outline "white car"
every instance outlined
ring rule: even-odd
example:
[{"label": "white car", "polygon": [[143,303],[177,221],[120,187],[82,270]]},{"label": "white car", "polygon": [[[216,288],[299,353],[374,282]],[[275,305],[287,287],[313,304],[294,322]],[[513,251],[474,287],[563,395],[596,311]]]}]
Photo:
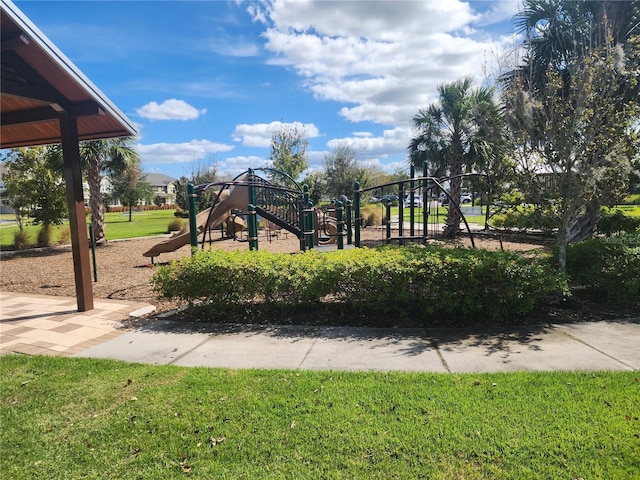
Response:
[{"label": "white car", "polygon": [[[460,201],[459,204],[463,204],[472,203],[473,201],[473,195],[470,193],[462,193],[460,197]],[[449,199],[445,193],[441,192],[438,199],[443,205],[447,205],[449,203]]]},{"label": "white car", "polygon": [[461,196],[460,203],[463,204],[468,203],[472,203],[473,201],[473,195],[470,193],[462,193]]},{"label": "white car", "polygon": [[[418,208],[423,206],[423,202],[422,197],[421,195],[415,194],[413,200],[413,206]],[[408,208],[409,207],[411,206],[411,198],[408,194],[405,198],[404,202],[404,206]]]}]

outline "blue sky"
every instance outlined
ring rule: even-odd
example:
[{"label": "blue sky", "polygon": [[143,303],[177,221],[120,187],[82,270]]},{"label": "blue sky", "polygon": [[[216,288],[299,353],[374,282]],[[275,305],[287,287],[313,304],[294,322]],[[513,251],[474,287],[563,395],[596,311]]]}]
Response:
[{"label": "blue sky", "polygon": [[356,149],[359,161],[391,172],[407,166],[406,149],[412,135],[411,118],[437,98],[437,85],[469,75],[479,84],[493,81],[500,69],[515,61],[512,18],[521,3],[517,0],[482,1],[436,0],[410,1],[314,1],[310,0],[230,1],[14,1],[18,8],[121,110],[139,127],[136,145],[144,170],[178,177],[215,163],[219,172],[235,175],[249,168],[268,166],[270,134],[283,124],[294,124],[308,136],[310,169],[322,168],[323,156],[344,143]]}]

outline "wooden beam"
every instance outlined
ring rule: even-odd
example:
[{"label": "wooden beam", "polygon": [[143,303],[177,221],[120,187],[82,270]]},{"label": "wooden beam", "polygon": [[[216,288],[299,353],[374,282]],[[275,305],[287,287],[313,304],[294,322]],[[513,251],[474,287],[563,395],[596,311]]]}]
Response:
[{"label": "wooden beam", "polygon": [[66,184],[67,200],[69,212],[69,222],[71,234],[77,304],[80,312],[94,309],[90,264],[89,247],[82,185],[81,162],[78,139],[77,119],[63,111],[59,118],[64,160],[64,173]]},{"label": "wooden beam", "polygon": [[59,113],[49,106],[35,108],[3,113],[0,120],[2,126],[7,126],[33,123],[53,120],[59,118]]},{"label": "wooden beam", "polygon": [[[2,126],[8,126],[54,120],[58,120],[61,110],[57,104],[53,104],[48,106],[3,113],[0,120]],[[88,102],[80,102],[69,105],[69,114],[73,117],[105,115],[104,109],[96,102],[90,101]]]},{"label": "wooden beam", "polygon": [[2,60],[15,70],[21,80],[3,79],[1,87],[2,94],[11,95],[34,100],[40,100],[50,104],[57,104],[64,108],[68,106],[68,100],[42,76],[36,71],[22,58],[12,49],[2,53]]}]

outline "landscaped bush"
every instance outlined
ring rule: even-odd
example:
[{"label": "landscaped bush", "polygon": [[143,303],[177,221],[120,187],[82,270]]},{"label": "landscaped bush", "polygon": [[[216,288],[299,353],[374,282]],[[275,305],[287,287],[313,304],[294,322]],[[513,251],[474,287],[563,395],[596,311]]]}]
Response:
[{"label": "landscaped bush", "polygon": [[27,231],[23,229],[18,229],[20,230],[15,231],[13,236],[14,248],[16,250],[23,250],[29,248],[29,236]]},{"label": "landscaped bush", "polygon": [[597,229],[598,232],[608,236],[623,233],[632,233],[640,228],[640,217],[634,217],[626,214],[620,210],[616,210],[612,213],[604,212],[598,224]]},{"label": "landscaped bush", "polygon": [[59,229],[58,234],[58,243],[66,245],[71,243],[71,232],[69,226],[64,226]]},{"label": "landscaped bush", "polygon": [[465,249],[386,246],[374,249],[364,248],[323,253],[312,251],[291,255],[276,254],[262,251],[225,252],[217,250],[202,252],[159,269],[152,279],[155,290],[165,297],[191,302],[204,302],[213,310],[221,311],[239,305],[249,310],[259,307],[289,308],[339,306],[351,313],[398,316],[415,319],[415,324],[454,321],[458,323],[512,319],[526,315],[543,296],[567,290],[563,278],[546,266],[546,262],[527,259],[515,253]]},{"label": "landscaped bush", "polygon": [[584,287],[592,294],[593,298],[601,302],[607,302],[630,306],[640,306],[640,234],[620,235],[602,239],[592,239],[567,246],[567,272],[570,278],[571,285]]},{"label": "landscaped bush", "polygon": [[364,221],[363,226],[378,226],[383,224],[384,213],[382,209],[379,205],[370,204],[366,204],[361,207],[360,212],[360,216]]},{"label": "landscaped bush", "polygon": [[174,218],[168,225],[168,230],[169,234],[171,232],[180,231],[184,225],[184,221],[178,218]]},{"label": "landscaped bush", "polygon": [[490,222],[492,226],[499,228],[509,229],[538,230],[547,233],[552,233],[557,226],[557,223],[553,216],[548,212],[535,207],[532,205],[521,205],[512,207],[498,214],[492,216]]},{"label": "landscaped bush", "polygon": [[38,230],[37,239],[38,246],[44,247],[51,246],[53,242],[53,238],[54,228],[50,225],[44,225]]}]

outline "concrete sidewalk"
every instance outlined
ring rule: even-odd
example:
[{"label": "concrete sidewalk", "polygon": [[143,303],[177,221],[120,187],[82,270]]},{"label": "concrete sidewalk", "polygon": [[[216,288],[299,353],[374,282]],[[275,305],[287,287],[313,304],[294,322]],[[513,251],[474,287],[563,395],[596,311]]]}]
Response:
[{"label": "concrete sidewalk", "polygon": [[619,321],[467,330],[463,329],[389,329],[273,326],[265,327],[177,322],[159,319],[134,329],[127,326],[139,324],[131,318],[146,315],[155,309],[151,305],[127,301],[95,299],[95,309],[88,312],[77,312],[75,298],[0,292],[0,354],[13,352],[31,355],[55,355],[106,358],[142,363],[237,368],[263,368],[402,371],[465,372],[485,372],[531,370],[640,370],[640,318]]},{"label": "concrete sidewalk", "polygon": [[141,363],[234,368],[270,368],[359,371],[497,372],[501,371],[584,370],[640,370],[640,318],[628,321],[585,323],[560,325],[516,327],[508,329],[481,329],[471,330],[449,329],[393,329],[271,326],[264,327],[175,322],[159,320],[89,348],[75,355],[80,357],[109,358]]}]

